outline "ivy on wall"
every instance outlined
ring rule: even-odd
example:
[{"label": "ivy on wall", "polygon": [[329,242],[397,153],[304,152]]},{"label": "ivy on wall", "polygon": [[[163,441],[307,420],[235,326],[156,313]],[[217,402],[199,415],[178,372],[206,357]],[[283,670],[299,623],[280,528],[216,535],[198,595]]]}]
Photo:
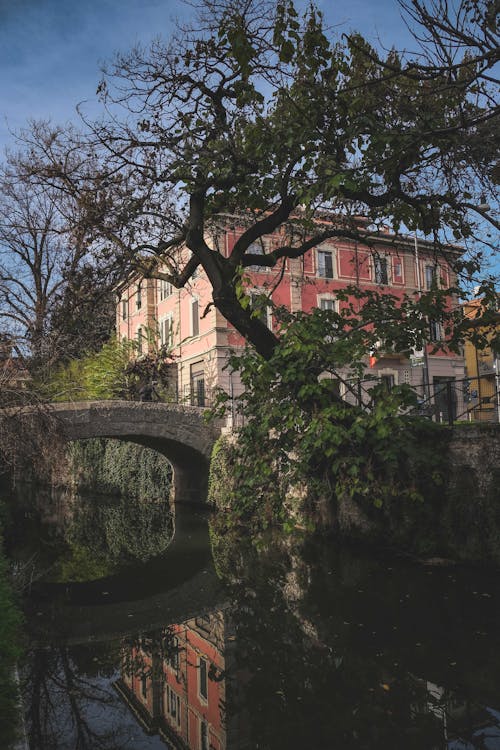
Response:
[{"label": "ivy on wall", "polygon": [[133,443],[101,438],[95,438],[85,441],[76,441],[69,446],[70,474],[78,491],[152,499],[166,499],[169,495],[172,477],[172,469],[167,459],[156,451]]}]

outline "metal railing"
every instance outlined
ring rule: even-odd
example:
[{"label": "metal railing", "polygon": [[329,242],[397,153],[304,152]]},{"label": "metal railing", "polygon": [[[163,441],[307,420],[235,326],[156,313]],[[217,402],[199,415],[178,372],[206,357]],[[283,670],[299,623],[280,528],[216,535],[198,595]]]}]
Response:
[{"label": "metal railing", "polygon": [[[416,406],[406,411],[408,415],[422,416],[434,421],[451,425],[456,422],[500,422],[500,392],[498,386],[498,378],[494,373],[477,377],[469,377],[458,380],[451,378],[435,378],[430,382],[424,382],[410,385],[416,396]],[[177,404],[199,408],[210,408],[215,405],[219,389],[207,387],[204,381],[200,380],[183,386],[180,390],[175,383],[166,388],[153,387],[128,396],[129,400],[136,401]],[[341,396],[349,403],[360,405],[369,411],[373,405],[373,386],[380,382],[376,377],[368,380],[347,381],[350,388]],[[227,423],[235,428],[242,427],[245,422],[245,415],[239,402],[240,391],[229,394],[226,413]],[[78,394],[73,394],[68,400],[78,401]]]},{"label": "metal railing", "polygon": [[[422,416],[437,422],[451,425],[457,422],[500,422],[500,399],[499,380],[494,372],[486,375],[456,379],[449,377],[435,377],[429,382],[421,382],[416,384],[407,383],[415,395],[416,405],[405,412],[411,416]],[[345,391],[342,397],[348,402],[360,406],[368,411],[372,409],[375,403],[376,396],[373,387],[381,382],[375,375],[365,380],[354,380],[344,381]]]},{"label": "metal railing", "polygon": [[494,375],[470,377],[459,380],[445,378],[428,383],[423,383],[417,386],[412,386],[417,395],[418,405],[411,413],[427,417],[435,421],[451,425],[456,422],[485,422],[496,423],[500,422],[500,395],[496,379]]}]

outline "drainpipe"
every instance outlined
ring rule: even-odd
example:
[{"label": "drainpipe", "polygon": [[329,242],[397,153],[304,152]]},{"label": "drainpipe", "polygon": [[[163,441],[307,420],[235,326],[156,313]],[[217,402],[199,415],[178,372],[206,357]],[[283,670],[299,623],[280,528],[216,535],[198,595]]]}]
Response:
[{"label": "drainpipe", "polygon": [[495,388],[496,398],[497,416],[497,420],[500,424],[500,357],[498,352],[494,352],[494,359],[493,366],[495,373]]},{"label": "drainpipe", "polygon": [[[423,377],[424,401],[426,397],[430,400],[431,392],[430,394],[429,371],[429,366],[427,348],[427,342],[424,338],[423,345],[423,356],[424,358]],[[414,239],[414,252],[416,272],[416,280],[419,300],[421,298],[422,292],[422,288],[420,268],[419,257],[418,238],[415,230]]]}]

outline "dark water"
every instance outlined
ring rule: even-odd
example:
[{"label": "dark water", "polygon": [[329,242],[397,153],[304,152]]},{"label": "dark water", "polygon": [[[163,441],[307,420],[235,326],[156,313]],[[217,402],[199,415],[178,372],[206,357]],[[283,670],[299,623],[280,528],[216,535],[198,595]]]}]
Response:
[{"label": "dark water", "polygon": [[[93,549],[100,566],[91,567],[87,556],[78,550],[84,569],[101,574],[90,580],[74,580],[79,561],[57,568],[55,524],[35,524],[40,554],[49,571],[31,584],[27,618],[30,642],[22,670],[27,725],[32,748],[54,750],[139,750],[143,748],[240,749],[378,750],[500,748],[500,593],[497,573],[455,568],[425,567],[344,548],[331,541],[309,543],[275,535],[255,549],[244,535],[209,539],[207,517],[196,510],[176,514],[174,536],[168,522],[156,539],[157,553],[133,560],[133,541],[117,556],[115,549],[106,569],[101,542]],[[30,518],[20,536],[29,537]],[[137,522],[138,533],[144,534],[144,523]],[[30,559],[24,543],[23,560]],[[83,548],[84,534],[76,537]]]}]

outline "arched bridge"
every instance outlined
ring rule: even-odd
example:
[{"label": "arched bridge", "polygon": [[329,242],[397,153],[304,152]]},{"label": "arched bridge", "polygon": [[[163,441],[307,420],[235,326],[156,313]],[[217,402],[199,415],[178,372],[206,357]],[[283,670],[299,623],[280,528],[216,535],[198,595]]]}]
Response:
[{"label": "arched bridge", "polygon": [[51,404],[51,414],[59,424],[64,436],[68,441],[100,437],[110,438],[137,443],[156,450],[164,455],[172,465],[174,474],[172,500],[176,502],[203,502],[206,498],[209,464],[212,447],[221,430],[221,422],[206,423],[203,416],[204,409],[179,404],[134,402],[130,401],[87,401],[81,402]]}]

